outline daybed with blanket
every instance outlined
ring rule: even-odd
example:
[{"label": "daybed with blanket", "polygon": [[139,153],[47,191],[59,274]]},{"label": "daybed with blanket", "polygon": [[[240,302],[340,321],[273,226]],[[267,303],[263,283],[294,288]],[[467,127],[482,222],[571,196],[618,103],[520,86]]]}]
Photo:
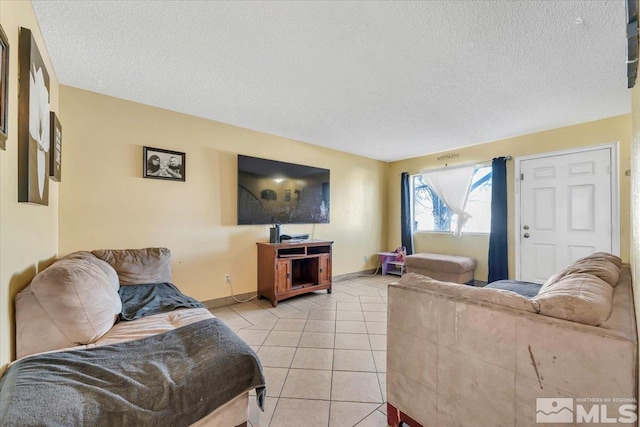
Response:
[{"label": "daybed with blanket", "polygon": [[0,426],[50,425],[133,426],[231,426],[246,425],[250,390],[255,388],[259,407],[263,405],[265,385],[260,362],[253,350],[199,302],[182,294],[171,282],[170,253],[165,247],[135,250],[103,250],[69,254],[41,272],[16,298],[16,361],[11,364],[0,381]]}]

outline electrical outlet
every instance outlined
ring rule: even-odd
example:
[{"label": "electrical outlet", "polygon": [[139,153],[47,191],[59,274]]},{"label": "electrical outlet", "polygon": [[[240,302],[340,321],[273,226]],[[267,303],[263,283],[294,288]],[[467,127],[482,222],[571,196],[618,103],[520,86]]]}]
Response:
[{"label": "electrical outlet", "polygon": [[231,279],[230,278],[230,274],[225,274],[225,283],[230,283]]},{"label": "electrical outlet", "polygon": [[364,258],[364,262],[369,262],[369,256],[366,256],[365,254]]}]

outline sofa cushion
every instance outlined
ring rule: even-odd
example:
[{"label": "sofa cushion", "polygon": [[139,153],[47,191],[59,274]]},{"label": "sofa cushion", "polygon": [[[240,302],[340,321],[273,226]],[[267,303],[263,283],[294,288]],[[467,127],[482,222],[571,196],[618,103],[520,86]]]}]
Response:
[{"label": "sofa cushion", "polygon": [[172,282],[171,275],[170,258],[171,254],[169,249],[165,248],[147,248],[143,249],[109,250],[93,250],[92,254],[110,264],[116,271],[121,285],[151,284],[154,283],[168,283]]},{"label": "sofa cushion", "polygon": [[596,258],[586,259],[586,258],[577,261],[572,265],[557,273],[548,279],[543,286],[542,290],[564,278],[569,275],[578,273],[591,274],[607,282],[610,286],[615,287],[619,279],[620,273],[620,269],[612,262],[603,258]]},{"label": "sofa cushion", "polygon": [[114,287],[107,274],[94,263],[86,259],[63,259],[50,266],[34,277],[30,285],[30,290],[40,305],[52,321],[70,342],[77,344],[86,344],[94,342],[105,334],[113,325],[121,309],[121,301],[117,291]]},{"label": "sofa cushion", "polygon": [[541,289],[540,293],[531,300],[539,304],[539,314],[591,325],[599,325],[608,319],[611,311],[613,288],[603,280],[591,274],[579,273],[574,273],[564,277],[560,280]]},{"label": "sofa cushion", "polygon": [[475,270],[477,263],[475,259],[467,257],[433,253],[420,253],[416,254],[410,255],[405,258],[405,265],[408,267],[414,267],[427,270],[439,271],[459,274]]}]

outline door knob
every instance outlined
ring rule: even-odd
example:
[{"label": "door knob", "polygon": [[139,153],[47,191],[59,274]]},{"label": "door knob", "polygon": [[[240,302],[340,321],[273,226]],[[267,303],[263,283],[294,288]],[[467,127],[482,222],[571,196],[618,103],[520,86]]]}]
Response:
[{"label": "door knob", "polygon": [[523,228],[524,230],[528,230],[529,228],[529,226],[528,225],[524,225]]},{"label": "door knob", "polygon": [[530,236],[530,234],[529,233],[525,233],[523,237],[525,238],[529,238]]}]

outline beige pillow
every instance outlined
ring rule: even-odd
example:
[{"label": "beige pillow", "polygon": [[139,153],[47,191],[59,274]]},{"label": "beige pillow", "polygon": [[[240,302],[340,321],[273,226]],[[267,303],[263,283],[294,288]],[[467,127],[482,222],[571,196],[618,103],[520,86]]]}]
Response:
[{"label": "beige pillow", "polygon": [[[83,259],[62,259],[45,269],[33,279],[29,288],[42,308],[65,337],[71,342],[77,344],[89,344],[103,336],[113,325],[122,308],[120,297],[106,273],[93,263]],[[33,325],[34,329],[41,326]]]},{"label": "beige pillow", "polygon": [[16,331],[16,356],[18,359],[32,354],[72,347],[76,345],[66,337],[43,308],[34,295],[30,284],[16,296],[15,301]]},{"label": "beige pillow", "polygon": [[172,282],[171,273],[170,258],[171,254],[169,249],[165,248],[148,248],[144,249],[108,250],[93,250],[92,254],[111,265],[118,274],[120,285],[131,285],[157,283],[168,283]]},{"label": "beige pillow", "polygon": [[532,301],[538,303],[540,314],[590,325],[598,325],[606,321],[611,312],[613,289],[609,284],[594,275],[582,273],[573,273],[552,284],[545,287]]},{"label": "beige pillow", "polygon": [[120,286],[118,276],[114,268],[110,265],[87,251],[79,251],[68,254],[60,260],[75,259],[84,260],[91,263],[95,265],[103,271],[106,275],[108,279],[112,284],[115,290],[118,291]]}]

